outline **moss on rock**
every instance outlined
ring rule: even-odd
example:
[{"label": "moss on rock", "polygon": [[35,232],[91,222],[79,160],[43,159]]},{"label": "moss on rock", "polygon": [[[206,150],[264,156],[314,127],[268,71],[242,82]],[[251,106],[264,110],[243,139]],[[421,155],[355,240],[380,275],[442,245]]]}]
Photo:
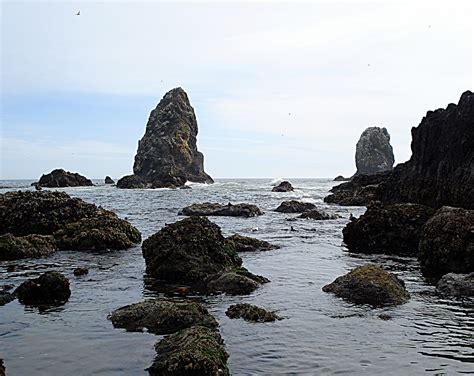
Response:
[{"label": "moss on rock", "polygon": [[54,238],[48,235],[39,235],[33,234],[17,237],[9,233],[8,234],[0,235],[0,260],[13,260],[33,257],[36,258],[46,256],[56,251],[57,247]]}]

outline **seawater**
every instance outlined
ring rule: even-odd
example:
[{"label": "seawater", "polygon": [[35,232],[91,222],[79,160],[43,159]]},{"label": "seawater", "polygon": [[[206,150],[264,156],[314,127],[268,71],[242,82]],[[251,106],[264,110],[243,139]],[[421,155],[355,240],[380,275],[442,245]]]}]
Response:
[{"label": "seawater", "polygon": [[[192,203],[208,202],[233,203],[245,202],[257,204],[266,214],[255,218],[210,217],[220,226],[225,235],[236,233],[259,238],[280,245],[280,249],[267,252],[241,254],[244,266],[254,273],[268,277],[272,281],[248,296],[217,296],[203,297],[204,304],[217,319],[229,354],[229,366],[233,375],[339,375],[433,375],[474,374],[474,299],[447,299],[437,295],[434,288],[422,276],[416,258],[350,254],[342,243],[342,230],[351,215],[360,216],[365,208],[328,205],[323,202],[324,197],[335,183],[327,179],[291,179],[296,191],[288,193],[271,193],[271,179],[218,180],[214,185],[191,184],[192,190],[123,190],[101,184],[91,187],[58,189],[115,212],[122,218],[126,218],[141,231],[144,239],[156,232],[166,224],[182,219],[177,214],[180,209]],[[70,278],[72,294],[68,302],[62,306],[44,310],[24,306],[15,301],[0,308],[0,358],[4,359],[8,375],[146,375],[155,355],[154,346],[162,337],[147,333],[128,333],[121,329],[114,329],[106,317],[113,309],[152,297],[163,296],[145,286],[145,266],[139,245],[128,250],[102,253],[71,251],[59,252],[47,258],[0,262],[0,284],[18,284],[47,270],[58,270]],[[353,305],[323,292],[320,288],[352,268],[370,262],[377,262],[404,280],[411,295],[411,301],[401,306],[376,309]],[[339,220],[320,221],[304,220],[286,221],[297,215],[272,212],[282,201],[292,199],[312,202],[322,209],[342,216]],[[255,324],[227,318],[225,312],[229,305],[242,302],[256,304],[277,311],[284,319],[275,323]],[[30,181],[0,181],[0,193],[18,189],[30,189]],[[77,278],[71,273],[75,267],[87,267],[90,271],[87,276]],[[377,317],[383,313],[393,318],[385,321]],[[289,231],[292,225],[296,231]]]}]

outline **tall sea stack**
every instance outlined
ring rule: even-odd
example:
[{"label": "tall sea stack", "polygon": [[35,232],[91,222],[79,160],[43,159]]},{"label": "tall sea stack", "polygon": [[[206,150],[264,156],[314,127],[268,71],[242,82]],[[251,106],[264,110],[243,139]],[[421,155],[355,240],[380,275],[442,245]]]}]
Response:
[{"label": "tall sea stack", "polygon": [[213,183],[213,179],[205,173],[203,165],[204,158],[202,153],[197,150],[196,141],[198,130],[196,116],[185,91],[181,88],[175,88],[166,93],[155,109],[151,111],[144,136],[139,142],[138,149],[133,167],[134,175],[125,176],[117,182],[117,188],[143,188],[147,187],[154,188],[183,186],[186,181],[205,183]]},{"label": "tall sea stack", "polygon": [[369,175],[393,169],[394,159],[393,150],[390,144],[390,136],[386,128],[374,127],[368,127],[362,134],[356,146],[356,152],[355,157],[357,170],[355,176],[362,175]]}]

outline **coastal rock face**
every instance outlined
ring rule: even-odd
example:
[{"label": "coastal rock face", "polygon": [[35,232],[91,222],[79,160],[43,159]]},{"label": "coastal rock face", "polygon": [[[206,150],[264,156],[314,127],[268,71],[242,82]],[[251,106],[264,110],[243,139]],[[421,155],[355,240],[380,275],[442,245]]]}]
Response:
[{"label": "coastal rock face", "polygon": [[227,366],[228,355],[224,347],[224,343],[219,333],[206,327],[196,326],[191,328],[185,329],[162,339],[155,347],[157,355],[151,367],[147,369],[150,375],[154,376],[189,375],[230,376]]},{"label": "coastal rock face", "polygon": [[50,187],[54,188],[59,187],[65,187],[88,186],[93,186],[92,181],[81,175],[77,173],[73,173],[66,171],[62,169],[54,169],[51,173],[42,175],[37,184],[43,187]]},{"label": "coastal rock face", "polygon": [[278,316],[273,312],[259,307],[254,305],[244,303],[242,304],[238,304],[232,305],[227,309],[226,314],[229,318],[233,319],[242,318],[247,321],[252,322],[272,322],[278,319]]},{"label": "coastal rock face", "polygon": [[115,184],[114,180],[109,176],[106,176],[104,180],[104,183],[107,184]]},{"label": "coastal rock face", "polygon": [[302,213],[306,211],[316,209],[316,207],[314,204],[305,202],[300,202],[295,200],[291,200],[289,201],[285,201],[280,204],[275,210],[276,212],[285,213]]},{"label": "coastal rock face", "polygon": [[474,210],[467,210],[459,208],[445,207],[441,207],[432,218],[425,223],[419,246],[419,257],[423,274],[438,278],[447,273],[469,273],[474,271]]},{"label": "coastal rock face", "polygon": [[223,205],[218,203],[203,203],[199,204],[193,204],[182,209],[177,215],[196,216],[215,216],[252,217],[261,215],[264,213],[255,205],[243,203],[232,205],[234,204],[228,203],[227,205]]},{"label": "coastal rock face", "polygon": [[410,297],[409,293],[407,292],[403,281],[393,274],[388,272],[377,266],[369,264],[354,269],[347,274],[338,278],[333,282],[323,287],[323,291],[333,293],[337,296],[357,304],[368,304],[373,306],[396,305],[405,303]]},{"label": "coastal rock face", "polygon": [[161,334],[168,334],[176,332],[176,331],[198,325],[207,327],[213,329],[217,329],[218,323],[215,318],[210,315],[205,307],[199,302],[188,300],[153,299],[130,305],[125,306],[114,311],[109,318],[112,322],[114,327],[119,328],[124,328],[128,331],[142,331],[145,327],[150,333]]},{"label": "coastal rock face", "polygon": [[270,243],[266,241],[261,240],[249,237],[243,236],[239,234],[235,234],[227,238],[227,241],[232,243],[236,252],[242,252],[263,251],[267,251],[272,250],[280,248],[279,247]]},{"label": "coastal rock face", "polygon": [[15,293],[20,301],[25,304],[31,305],[54,304],[63,303],[69,299],[71,293],[68,279],[62,274],[58,272],[46,272],[39,277],[22,283],[15,291]]},{"label": "coastal rock face", "polygon": [[287,192],[294,191],[294,189],[290,182],[286,181],[284,181],[279,184],[279,185],[272,188],[272,192]]},{"label": "coastal rock face", "polygon": [[116,186],[120,188],[134,188],[133,183],[138,183],[137,188],[143,188],[142,183],[151,188],[170,187],[180,187],[187,181],[202,183],[213,183],[213,179],[204,172],[203,162],[204,158],[202,153],[197,150],[196,139],[198,132],[198,126],[194,111],[184,90],[180,88],[176,88],[166,93],[155,109],[151,111],[144,136],[140,141],[133,168],[134,175],[140,178],[134,182],[130,176],[126,178],[126,183],[120,179]]},{"label": "coastal rock face", "polygon": [[474,297],[474,272],[468,274],[461,274],[449,273],[445,275],[438,281],[437,286],[437,290],[443,294],[452,296],[461,297]]},{"label": "coastal rock face", "polygon": [[390,136],[386,128],[372,127],[368,127],[362,134],[356,146],[356,152],[355,157],[357,170],[355,175],[370,175],[381,172],[393,169],[394,159],[393,150],[390,144]]},{"label": "coastal rock face", "polygon": [[421,238],[423,225],[434,215],[436,210],[419,204],[395,204],[386,206],[376,205],[371,205],[363,215],[356,219],[349,222],[343,230],[343,237],[349,251],[357,253],[409,255],[413,256],[418,254],[418,245]]},{"label": "coastal rock face", "polygon": [[17,237],[9,233],[0,236],[0,260],[14,260],[26,258],[37,258],[45,256],[55,252],[58,249],[54,237],[50,235],[39,235],[33,234]]}]

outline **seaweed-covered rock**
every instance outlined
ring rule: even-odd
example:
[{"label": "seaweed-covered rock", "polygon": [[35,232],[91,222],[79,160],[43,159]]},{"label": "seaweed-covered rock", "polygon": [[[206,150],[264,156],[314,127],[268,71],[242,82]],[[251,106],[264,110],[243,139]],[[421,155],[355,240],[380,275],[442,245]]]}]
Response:
[{"label": "seaweed-covered rock", "polygon": [[109,317],[115,328],[124,328],[128,331],[142,331],[145,327],[150,332],[157,334],[169,334],[185,328],[198,325],[207,327],[213,329],[217,328],[218,323],[214,317],[210,315],[205,307],[200,303],[196,301],[186,300],[154,299],[122,307],[114,311]]},{"label": "seaweed-covered rock", "polygon": [[13,294],[9,293],[6,291],[0,291],[0,306],[7,304],[15,299],[15,297]]},{"label": "seaweed-covered rock", "polygon": [[151,367],[148,368],[149,374],[153,376],[189,375],[229,376],[230,373],[227,367],[227,363],[228,355],[224,347],[224,343],[219,333],[206,327],[198,326],[186,329],[166,337],[159,342],[155,347],[157,355]]},{"label": "seaweed-covered rock", "polygon": [[431,219],[426,222],[423,228],[422,236],[419,246],[419,255],[422,271],[425,275],[436,277],[440,277],[447,273],[470,273],[474,271],[474,210],[467,210],[459,208],[445,207],[441,207],[434,215]]},{"label": "seaweed-covered rock", "polygon": [[282,181],[279,185],[272,188],[272,192],[287,192],[294,191],[294,189],[290,182],[286,181]]},{"label": "seaweed-covered rock", "polygon": [[298,218],[308,219],[319,220],[328,220],[341,218],[338,215],[334,214],[330,214],[323,211],[319,209],[315,208],[315,209],[308,210],[302,213]]},{"label": "seaweed-covered rock", "polygon": [[232,205],[234,204],[228,203],[227,205],[223,205],[216,203],[203,203],[199,204],[193,204],[182,209],[177,215],[196,216],[231,216],[252,217],[261,215],[264,213],[255,205],[243,203]]},{"label": "seaweed-covered rock", "polygon": [[369,175],[393,169],[394,159],[393,150],[390,144],[390,136],[386,128],[374,127],[368,127],[361,135],[356,147],[356,152],[355,157],[357,170],[356,175]]},{"label": "seaweed-covered rock", "polygon": [[285,213],[302,213],[309,210],[316,209],[316,207],[313,203],[302,202],[294,200],[289,200],[291,201],[285,201],[280,204],[275,210],[276,212]]},{"label": "seaweed-covered rock", "polygon": [[73,274],[76,276],[80,276],[87,275],[89,272],[90,271],[86,268],[82,267],[78,267],[73,270]]},{"label": "seaweed-covered rock", "polygon": [[254,322],[272,322],[278,319],[278,315],[271,311],[261,308],[257,306],[244,303],[232,305],[227,309],[226,314],[230,319],[242,318],[247,321]]},{"label": "seaweed-covered rock", "polygon": [[244,295],[249,294],[258,288],[263,283],[269,282],[269,280],[264,277],[252,274],[243,268],[245,272],[238,270],[231,270],[216,274],[207,280],[207,291],[210,293],[225,293],[231,295]]},{"label": "seaweed-covered rock", "polygon": [[40,235],[32,234],[25,236],[16,237],[10,233],[0,235],[0,260],[13,260],[27,258],[37,258],[49,255],[57,250],[57,247],[53,236],[47,235]]},{"label": "seaweed-covered rock", "polygon": [[405,288],[404,282],[392,273],[387,272],[381,268],[371,264],[368,264],[354,269],[345,275],[337,278],[334,282],[323,287],[323,291],[333,293],[337,296],[354,303],[359,304],[368,304],[373,306],[394,305],[403,304],[411,297]]},{"label": "seaweed-covered rock", "polygon": [[115,184],[114,180],[109,176],[106,176],[104,180],[104,183],[107,184]]},{"label": "seaweed-covered rock", "polygon": [[467,274],[461,274],[449,273],[445,275],[438,281],[437,286],[438,291],[442,293],[442,294],[459,297],[474,297],[474,272]]},{"label": "seaweed-covered rock", "polygon": [[150,183],[146,181],[142,178],[136,175],[128,175],[119,179],[116,184],[117,188],[126,189],[132,189],[151,188],[151,183]]},{"label": "seaweed-covered rock", "polygon": [[67,187],[88,186],[92,186],[94,185],[91,180],[77,173],[73,173],[66,171],[62,169],[54,169],[51,173],[42,175],[37,184],[42,187],[50,187],[54,188],[59,187]]},{"label": "seaweed-covered rock", "polygon": [[344,241],[351,252],[360,253],[377,254],[418,255],[418,245],[421,238],[423,226],[434,213],[434,209],[418,204],[395,204],[386,206],[378,205],[371,205],[362,216],[348,223],[343,230],[343,235]]},{"label": "seaweed-covered rock", "polygon": [[227,241],[233,244],[236,252],[241,252],[264,251],[273,250],[279,248],[279,246],[274,245],[266,241],[261,240],[254,238],[243,236],[237,233],[233,235],[228,237],[227,236]]},{"label": "seaweed-covered rock", "polygon": [[25,304],[32,305],[55,304],[67,302],[71,294],[68,279],[63,274],[53,271],[41,274],[38,278],[29,280],[22,283],[15,291],[15,293],[20,301]]}]

